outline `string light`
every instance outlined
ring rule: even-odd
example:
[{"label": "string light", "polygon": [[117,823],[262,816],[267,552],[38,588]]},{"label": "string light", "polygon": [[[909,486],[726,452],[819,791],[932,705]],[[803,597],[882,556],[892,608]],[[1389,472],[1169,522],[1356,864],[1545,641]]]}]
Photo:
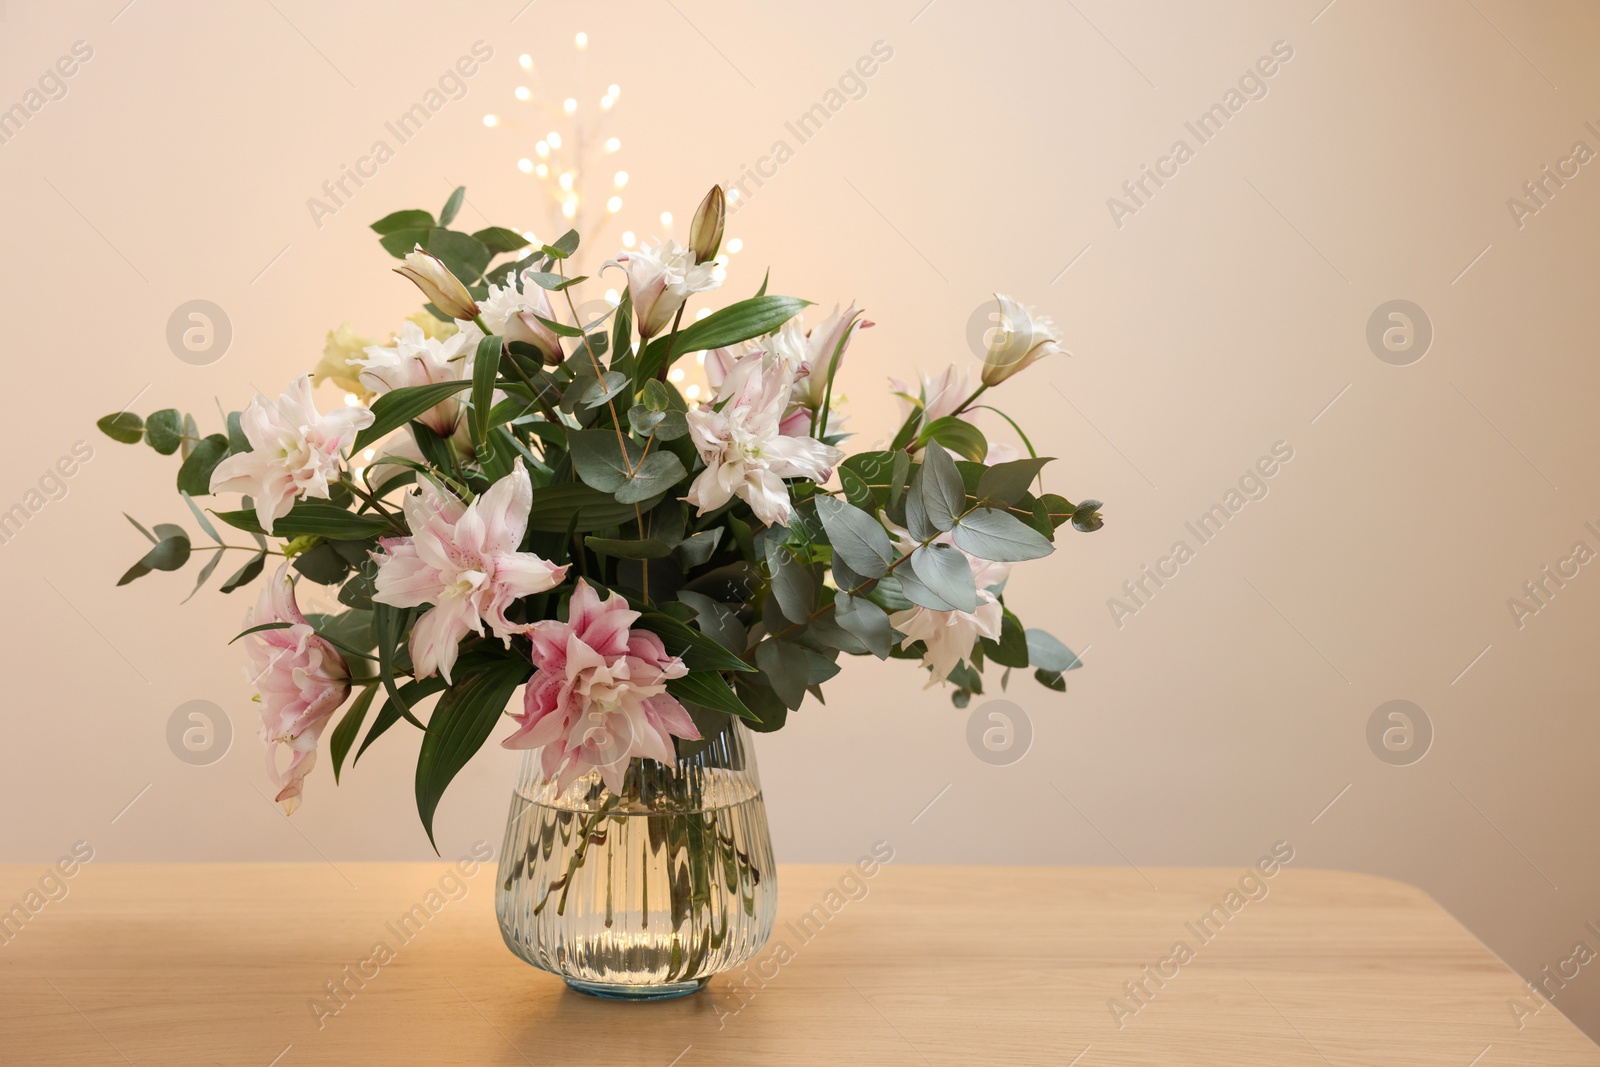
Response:
[{"label": "string light", "polygon": [[539,157],[544,158],[548,157],[550,150],[548,142],[541,140],[536,143],[535,148],[536,153]]},{"label": "string light", "polygon": [[702,320],[709,316],[713,312],[708,308],[701,308],[698,312],[696,316],[697,321]]},{"label": "string light", "polygon": [[344,399],[345,406],[354,407],[362,406],[360,399],[356,394],[350,393],[346,393]]},{"label": "string light", "polygon": [[613,196],[608,199],[606,207],[608,212],[613,213],[620,211],[623,205],[622,197],[617,196]]},{"label": "string light", "polygon": [[363,453],[363,457],[369,462],[375,458],[377,450],[368,448]]},{"label": "string light", "polygon": [[578,202],[576,197],[571,197],[562,203],[562,213],[566,218],[571,219],[576,216]]},{"label": "string light", "polygon": [[519,56],[519,65],[526,70],[532,70],[533,66],[533,60],[530,54],[524,53]]},{"label": "string light", "polygon": [[483,124],[487,127],[495,127],[498,123],[498,117],[493,114],[486,114],[483,118]]},{"label": "string light", "polygon": [[620,294],[615,288],[606,290],[604,297],[608,304],[614,307],[620,303]]},{"label": "string light", "polygon": [[576,98],[567,98],[562,105],[567,114],[573,114],[577,109],[578,104]]},{"label": "string light", "polygon": [[669,373],[669,380],[675,383],[684,381],[685,373],[682,368],[674,368]]},{"label": "string light", "polygon": [[531,91],[525,86],[517,86],[514,92],[516,99],[520,101],[528,101],[531,97]]},{"label": "string light", "polygon": [[618,151],[621,147],[621,142],[619,138],[615,137],[611,137],[605,143],[604,148],[606,152],[611,153]]},{"label": "string light", "polygon": [[614,174],[614,185],[619,189],[625,187],[628,183],[629,179],[629,175],[627,171],[619,170]]},{"label": "string light", "polygon": [[545,140],[552,149],[559,149],[562,145],[562,139],[558,131],[551,131],[547,136]]},{"label": "string light", "polygon": [[738,238],[732,238],[727,243],[726,248],[729,253],[736,254],[743,249],[743,244],[742,239]]},{"label": "string light", "polygon": [[668,211],[663,211],[660,216],[660,224],[665,227],[670,227],[673,222],[673,218],[672,213]]},{"label": "string light", "polygon": [[549,168],[545,163],[541,163],[536,166],[535,171],[536,175],[541,179],[549,177]]},{"label": "string light", "polygon": [[563,191],[572,191],[574,179],[572,171],[562,172],[559,178],[559,184]]},{"label": "string light", "polygon": [[625,248],[633,248],[637,239],[634,231],[628,230],[621,235],[622,242]]},{"label": "string light", "polygon": [[524,173],[531,173],[534,166],[532,160],[528,158],[520,158],[517,163],[518,169]]},{"label": "string light", "polygon": [[589,38],[586,32],[579,31],[575,37],[575,44],[578,50],[585,50],[589,42]]},{"label": "string light", "polygon": [[613,83],[608,86],[607,94],[614,99],[620,96],[620,85]]},{"label": "string light", "polygon": [[610,110],[614,103],[614,98],[608,95],[600,98],[600,106],[602,110]]},{"label": "string light", "polygon": [[686,391],[686,395],[689,400],[697,400],[701,392],[701,387],[697,384],[691,384]]},{"label": "string light", "polygon": [[718,266],[712,272],[712,276],[714,280],[720,283],[726,280],[727,272],[724,267]]}]

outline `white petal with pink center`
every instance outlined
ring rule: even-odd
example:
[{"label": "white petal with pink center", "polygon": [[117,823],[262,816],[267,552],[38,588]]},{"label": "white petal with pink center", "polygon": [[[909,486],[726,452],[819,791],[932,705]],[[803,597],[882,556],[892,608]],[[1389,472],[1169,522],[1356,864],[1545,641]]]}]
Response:
[{"label": "white petal with pink center", "polygon": [[534,553],[517,551],[527,528],[532,496],[531,481],[519,457],[512,472],[467,505],[429,482],[403,500],[403,510],[412,536],[382,539],[374,601],[403,608],[431,605],[414,626],[410,648],[417,678],[439,673],[449,682],[460,642],[469,633],[485,634],[485,625],[509,647],[511,636],[527,629],[505,617],[514,600],[554,588],[564,579],[568,565],[556,565]]},{"label": "white petal with pink center", "polygon": [[[274,799],[290,814],[300,805],[304,780],[315,764],[317,743],[324,726],[350,693],[348,665],[328,641],[316,636],[297,606],[292,579],[285,562],[263,590],[257,605],[245,615],[244,629],[271,623],[289,623],[289,627],[259,631],[244,638],[248,664],[246,675],[258,691],[261,708],[260,737],[266,747],[267,771],[277,790]],[[280,749],[286,747],[291,755],[287,767],[279,768]]]},{"label": "white petal with pink center", "polygon": [[539,749],[542,773],[562,788],[580,774],[596,768],[610,791],[620,794],[630,761],[638,756],[670,763],[675,759],[673,737],[698,739],[700,735],[685,707],[667,692],[666,682],[689,673],[682,661],[669,655],[657,634],[630,626],[640,617],[619,593],[604,599],[581,578],[572,596],[567,621],[546,620],[535,624],[528,630],[536,672],[525,687],[524,712],[514,715],[520,728],[502,743],[509,749]]},{"label": "white petal with pink center", "polygon": [[[1010,564],[983,560],[963,551],[974,577],[978,603],[975,611],[939,610],[919,605],[890,614],[890,624],[905,636],[902,647],[921,641],[926,645],[922,664],[931,668],[936,679],[943,680],[962,662],[970,663],[971,652],[979,637],[997,641],[1001,635],[1003,609],[991,588],[1003,585],[1009,575]],[[909,554],[918,544],[904,530],[889,527],[901,555]],[[936,543],[951,544],[950,535],[945,534],[936,539]]]},{"label": "white petal with pink center", "polygon": [[352,445],[358,432],[373,423],[374,415],[364,408],[344,407],[324,416],[316,409],[309,374],[295,379],[276,402],[258,392],[241,417],[240,426],[252,450],[227,457],[212,471],[210,493],[237,492],[252,496],[259,524],[270,534],[276,521],[288,512],[300,496],[328,499],[330,484],[338,482],[343,451]]}]

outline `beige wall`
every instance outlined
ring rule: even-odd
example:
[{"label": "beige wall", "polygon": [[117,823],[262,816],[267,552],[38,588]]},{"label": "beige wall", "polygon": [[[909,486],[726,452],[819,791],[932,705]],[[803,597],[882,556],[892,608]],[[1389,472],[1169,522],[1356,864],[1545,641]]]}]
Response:
[{"label": "beige wall", "polygon": [[[736,216],[732,293],[750,292],[771,263],[775,288],[827,302],[856,297],[879,325],[852,351],[846,381],[852,424],[868,443],[890,428],[885,377],[970,359],[968,317],[996,287],[1054,314],[1075,356],[1031,369],[996,396],[1054,456],[1053,489],[1106,500],[1107,528],[1018,573],[1009,598],[1026,619],[1089,651],[1065,698],[1022,684],[1010,694],[1032,724],[1032,749],[1009,767],[976,759],[962,713],[900,663],[851,663],[829,698],[759,744],[781,857],[840,861],[887,837],[905,862],[1237,865],[1285,838],[1302,864],[1373,871],[1421,885],[1525,975],[1599,942],[1600,866],[1593,849],[1600,565],[1588,565],[1519,629],[1506,602],[1580,540],[1600,551],[1593,326],[1600,163],[1587,166],[1520,228],[1506,201],[1581,140],[1600,151],[1599,10],[1584,2],[1226,3],[762,3],[702,0],[594,6],[513,0],[456,5],[166,2],[11,3],[0,23],[0,106],[8,106],[80,39],[94,55],[1,151],[7,391],[2,510],[82,439],[94,456],[0,553],[8,606],[0,861],[42,861],[87,838],[105,859],[377,859],[427,856],[410,797],[414,736],[382,744],[336,789],[324,765],[291,823],[268,805],[238,651],[222,647],[246,606],[166,575],[111,588],[144,542],[118,515],[186,523],[168,462],[96,436],[93,419],[128,402],[211,414],[308,368],[339,319],[382,333],[412,306],[364,224],[394,208],[437,205],[456,182],[472,187],[467,219],[546,227],[517,159],[533,139],[481,116],[517,116],[518,52],[533,52],[558,96],[576,79],[571,35],[588,30],[585,106],[615,79],[629,223],[646,234],[663,206],[685,218],[701,191],[788,140],[796,151]],[[315,226],[306,203],[478,39],[494,58],[336,214]],[[1106,199],[1158,157],[1280,40],[1294,53],[1219,133],[1118,227]],[[439,819],[445,854],[500,829],[513,758],[487,750],[449,793]],[[172,309],[196,297],[219,303],[235,328],[227,357],[202,368],[176,360],[163,336]],[[198,698],[225,707],[237,736],[223,760],[200,768],[175,759],[164,732],[175,707]],[[1405,367],[1379,361],[1364,336],[1373,309],[1399,297],[1424,308],[1435,334],[1426,358]],[[1368,717],[1390,699],[1412,700],[1432,721],[1432,751],[1410,767],[1382,763],[1367,742]],[[808,144],[784,130],[879,40],[894,54]],[[1281,440],[1294,454],[1208,545],[1185,530]],[[1195,556],[1120,625],[1106,603],[1183,538]],[[1555,1001],[1593,1032],[1600,1024],[1600,980],[1584,971]]]}]

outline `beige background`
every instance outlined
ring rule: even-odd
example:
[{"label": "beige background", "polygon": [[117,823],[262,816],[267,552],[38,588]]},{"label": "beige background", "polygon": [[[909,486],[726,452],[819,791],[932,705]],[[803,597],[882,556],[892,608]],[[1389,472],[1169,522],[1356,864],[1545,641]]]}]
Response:
[{"label": "beige background", "polygon": [[[886,377],[970,360],[968,319],[996,287],[1056,316],[1074,356],[1032,368],[995,397],[1056,457],[1051,488],[1106,501],[1107,528],[1018,573],[1010,602],[1086,655],[1064,698],[1022,683],[1011,694],[1035,735],[1020,762],[988,766],[967,747],[967,717],[902,663],[852,662],[829,696],[759,746],[780,859],[843,862],[884,837],[906,862],[1246,865],[1280,839],[1297,849],[1294,864],[1370,871],[1421,885],[1526,976],[1600,942],[1600,865],[1593,851],[1597,578],[1587,566],[1520,630],[1506,602],[1600,523],[1593,327],[1600,179],[1589,165],[1519,230],[1505,202],[1600,124],[1599,9],[1574,2],[983,3],[748,3],[678,0],[599,5],[136,1],[12,3],[0,23],[0,106],[9,106],[80,39],[95,55],[0,153],[7,388],[2,511],[80,439],[95,456],[0,552],[7,602],[0,861],[45,862],[86,838],[102,860],[421,858],[430,854],[410,800],[414,735],[385,739],[337,789],[324,763],[291,822],[268,804],[240,654],[224,647],[247,602],[206,592],[179,608],[191,578],[163,575],[111,588],[145,543],[117,514],[194,525],[170,488],[175,463],[98,437],[93,420],[139,396],[138,410],[183,406],[214,429],[215,396],[232,407],[312,366],[326,330],[346,317],[370,334],[390,331],[413,302],[364,225],[397,207],[437,206],[456,182],[471,186],[465,221],[550,228],[532,181],[513,166],[535,138],[516,84],[591,103],[611,80],[624,86],[612,123],[631,177],[622,222],[650,234],[663,207],[685,219],[705,187],[752,163],[880,39],[894,56],[733,218],[732,295],[748,294],[770,263],[777,291],[862,302],[878,325],[851,352],[845,387],[863,445],[890,431]],[[494,57],[338,214],[315,227],[306,203],[478,39]],[[1280,40],[1294,58],[1121,229],[1105,203]],[[1280,440],[1295,454],[1215,540],[1119,629],[1106,605]],[[438,825],[446,856],[500,831],[514,757],[486,749],[445,798]],[[195,297],[221,304],[236,331],[228,356],[206,368],[180,363],[164,341],[168,314]],[[196,768],[174,758],[164,732],[173,708],[196,698],[227,708],[236,737],[220,762]],[[1374,708],[1400,697],[1424,708],[1436,734],[1426,759],[1402,768],[1378,760],[1365,737]],[[1420,363],[1391,367],[1367,348],[1368,315],[1395,297],[1425,308],[1436,337]],[[1586,967],[1556,998],[1557,1006],[1600,1033],[1600,982]],[[578,29],[592,35],[581,73],[571,44]]]}]

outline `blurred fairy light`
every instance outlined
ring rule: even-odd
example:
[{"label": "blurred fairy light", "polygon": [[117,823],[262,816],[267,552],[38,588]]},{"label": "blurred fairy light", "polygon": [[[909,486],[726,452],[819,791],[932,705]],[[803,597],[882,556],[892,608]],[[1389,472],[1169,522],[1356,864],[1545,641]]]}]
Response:
[{"label": "blurred fairy light", "polygon": [[727,241],[726,248],[728,253],[735,254],[742,250],[743,244],[742,239],[738,238],[733,238]]},{"label": "blurred fairy light", "polygon": [[[516,102],[503,113],[484,114],[483,123],[497,135],[517,138],[511,158],[518,172],[539,183],[545,194],[546,218],[530,218],[533,229],[520,231],[531,240],[534,230],[546,233],[576,228],[581,238],[579,258],[592,254],[609,257],[611,249],[602,234],[612,221],[641,209],[636,197],[620,195],[630,184],[630,173],[608,158],[622,151],[622,140],[606,129],[621,97],[622,87],[616,81],[587,79],[591,35],[580,30],[572,38],[576,56],[570,91],[557,91],[540,76],[551,69],[549,61],[536,64],[532,53],[518,55],[519,73],[509,92]],[[635,250],[643,239],[671,236],[672,212],[659,213],[660,234],[655,226],[622,230],[621,246]],[[721,257],[716,268],[721,271],[728,261]],[[736,243],[729,241],[728,251],[736,251]],[[580,101],[598,102],[582,107]]]}]

